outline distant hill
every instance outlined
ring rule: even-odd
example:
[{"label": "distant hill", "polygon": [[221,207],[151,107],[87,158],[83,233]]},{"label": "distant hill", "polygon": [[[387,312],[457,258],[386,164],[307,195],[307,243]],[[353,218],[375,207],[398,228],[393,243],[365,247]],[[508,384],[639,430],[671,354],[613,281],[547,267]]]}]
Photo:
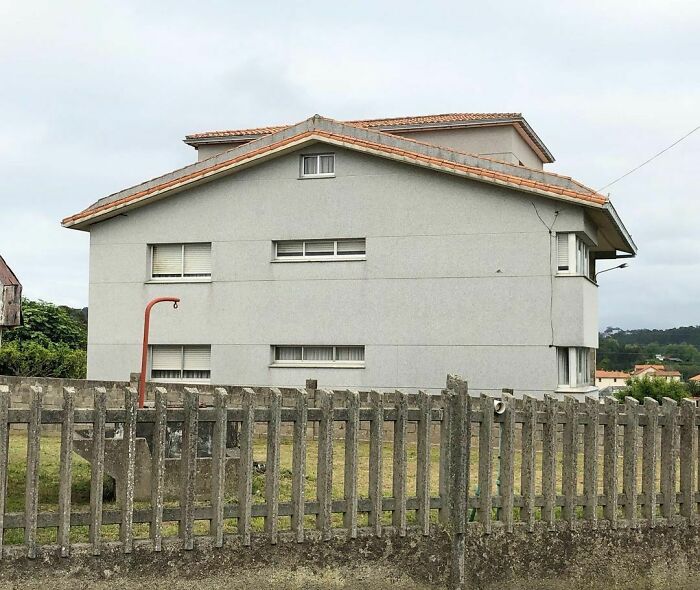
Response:
[{"label": "distant hill", "polygon": [[645,345],[654,343],[662,345],[673,344],[690,344],[700,348],[700,326],[687,326],[662,330],[639,329],[635,330],[622,330],[618,328],[608,327],[601,335],[602,338],[609,337],[614,337],[619,342],[623,344],[636,344]]},{"label": "distant hill", "polygon": [[668,368],[679,370],[683,375],[684,379],[700,373],[700,326],[689,326],[660,330],[639,329],[635,330],[622,330],[618,328],[609,327],[601,333],[597,361],[598,369],[631,370],[635,364],[652,363],[665,364]]}]

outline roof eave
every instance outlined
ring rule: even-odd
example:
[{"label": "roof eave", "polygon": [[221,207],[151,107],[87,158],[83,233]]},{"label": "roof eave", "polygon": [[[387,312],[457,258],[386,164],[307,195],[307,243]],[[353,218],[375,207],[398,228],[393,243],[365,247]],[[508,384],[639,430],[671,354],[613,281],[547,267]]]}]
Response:
[{"label": "roof eave", "polygon": [[636,256],[638,249],[631,235],[626,228],[619,216],[611,201],[608,200],[603,207],[603,209],[609,217],[620,236],[628,247],[628,249],[623,251],[634,256]]}]

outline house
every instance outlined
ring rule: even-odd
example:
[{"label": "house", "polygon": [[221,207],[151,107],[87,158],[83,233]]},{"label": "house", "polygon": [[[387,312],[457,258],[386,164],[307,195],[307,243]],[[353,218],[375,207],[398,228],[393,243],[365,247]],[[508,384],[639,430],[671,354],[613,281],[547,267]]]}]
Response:
[{"label": "house", "polygon": [[630,377],[629,373],[622,371],[595,370],[595,385],[601,390],[608,387],[617,388],[621,388],[626,386],[626,382]]},{"label": "house", "polygon": [[637,378],[650,377],[662,378],[668,381],[681,381],[681,375],[680,371],[667,369],[665,365],[651,364],[641,364],[639,365],[635,365],[630,378]]},{"label": "house", "polygon": [[554,391],[584,394],[595,391],[594,374],[598,332],[596,269],[598,262],[635,255],[636,247],[609,199],[575,180],[543,170],[554,158],[521,114],[447,115],[341,122],[316,115],[296,125],[203,133],[187,136],[185,142],[198,150],[198,162],[103,198],[62,221],[64,227],[90,232],[88,375],[90,379],[124,379],[139,368],[144,305],[156,296],[177,296],[182,300],[177,310],[157,305],[152,316],[148,378],[154,380],[266,385],[303,385],[306,379],[316,379],[320,387],[378,388],[412,387],[440,391],[448,372],[468,377],[471,391],[498,392],[505,387],[536,395]]},{"label": "house", "polygon": [[19,326],[21,322],[21,302],[22,286],[16,276],[4,260],[0,255],[0,345],[2,341],[2,333],[4,329]]},{"label": "house", "polygon": [[700,383],[700,374],[690,377],[688,381],[694,383]]}]

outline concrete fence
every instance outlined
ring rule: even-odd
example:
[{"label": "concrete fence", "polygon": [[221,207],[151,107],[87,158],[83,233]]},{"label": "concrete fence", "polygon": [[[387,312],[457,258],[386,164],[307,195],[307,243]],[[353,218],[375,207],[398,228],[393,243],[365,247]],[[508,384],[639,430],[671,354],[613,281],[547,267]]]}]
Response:
[{"label": "concrete fence", "polygon": [[[239,388],[235,397],[224,388],[215,388],[204,401],[202,392],[193,387],[154,387],[151,407],[137,409],[137,390],[125,383],[109,387],[122,398],[108,400],[106,384],[91,387],[89,408],[77,405],[75,387],[62,385],[62,408],[46,408],[44,387],[29,385],[27,398],[15,408],[17,383],[0,385],[0,473],[7,475],[10,431],[18,423],[27,433],[24,512],[6,512],[7,476],[0,477],[0,558],[21,555],[32,559],[48,550],[67,559],[76,549],[98,556],[103,549],[102,525],[119,525],[118,551],[130,555],[137,543],[142,551],[161,552],[165,547],[164,522],[178,522],[177,542],[186,552],[205,542],[214,550],[225,545],[228,537],[244,548],[259,543],[277,544],[283,536],[297,543],[322,543],[343,536],[349,543],[359,537],[427,537],[446,530],[450,538],[449,575],[451,586],[460,588],[471,565],[464,561],[475,536],[536,534],[541,539],[562,530],[685,528],[696,526],[700,501],[698,459],[699,414],[693,402],[617,401],[515,399],[505,393],[503,413],[495,413],[493,397],[470,398],[465,382],[451,377],[442,395],[341,391],[316,390],[311,400],[307,389]],[[57,509],[39,512],[39,463],[42,434],[48,427],[60,431],[60,482]],[[79,429],[90,428],[91,487],[89,512],[71,509],[71,458]],[[105,449],[111,429],[121,436],[118,506],[103,508]],[[177,503],[167,502],[165,485],[169,426],[181,424]],[[264,485],[254,498],[256,432],[265,439]],[[206,430],[211,450],[204,498],[199,487],[201,433]],[[286,496],[280,492],[282,444],[291,445],[291,488]],[[150,501],[146,507],[134,503],[139,471],[150,472]],[[308,497],[308,430],[316,427],[314,465],[315,493]],[[149,425],[151,451],[145,464],[139,464],[137,430]],[[4,529],[24,529],[24,546],[2,546]],[[37,530],[46,527],[57,527],[56,547],[40,547]],[[71,545],[71,529],[89,526],[88,544]],[[368,457],[360,463],[360,430],[368,427]],[[231,473],[226,464],[235,455],[235,499],[229,495]],[[195,521],[209,521],[206,539],[195,535]],[[148,523],[148,538],[135,540],[134,526]],[[342,451],[334,437],[334,424],[343,424]],[[229,429],[237,429],[237,452],[230,449]],[[362,490],[357,486],[362,469],[367,469],[366,483]],[[415,442],[408,442],[408,425],[415,426]],[[227,532],[225,524],[235,518],[235,532]],[[257,530],[253,520],[262,518],[264,525]],[[335,478],[343,479],[341,488],[333,487]]]}]

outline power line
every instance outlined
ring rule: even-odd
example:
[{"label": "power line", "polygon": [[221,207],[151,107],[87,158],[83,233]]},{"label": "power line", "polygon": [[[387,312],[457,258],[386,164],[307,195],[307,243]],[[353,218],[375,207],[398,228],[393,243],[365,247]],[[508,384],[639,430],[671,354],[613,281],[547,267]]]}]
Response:
[{"label": "power line", "polygon": [[700,126],[697,126],[682,137],[647,160],[623,175],[602,187],[596,190],[599,192],[609,187],[635,172],[661,155],[675,146],[700,129]]}]

